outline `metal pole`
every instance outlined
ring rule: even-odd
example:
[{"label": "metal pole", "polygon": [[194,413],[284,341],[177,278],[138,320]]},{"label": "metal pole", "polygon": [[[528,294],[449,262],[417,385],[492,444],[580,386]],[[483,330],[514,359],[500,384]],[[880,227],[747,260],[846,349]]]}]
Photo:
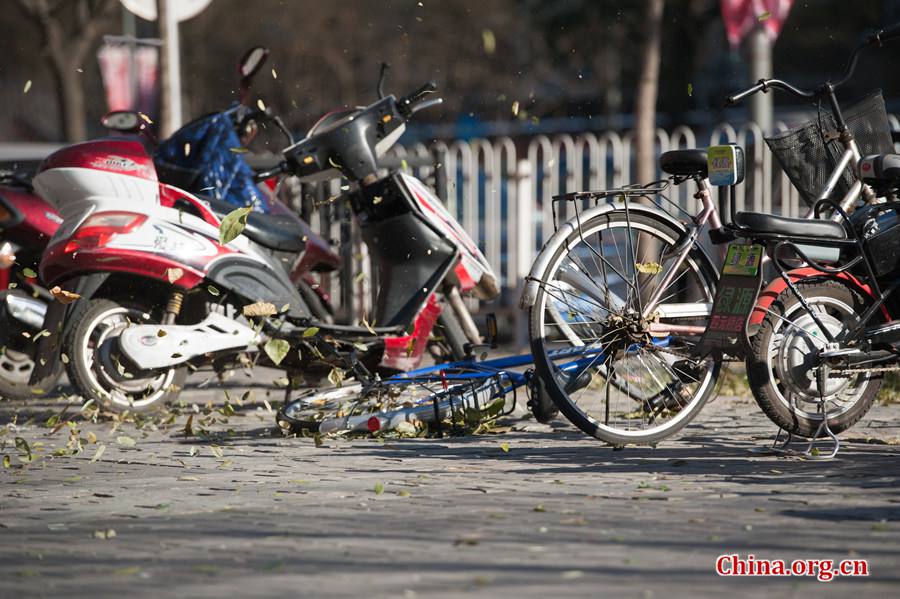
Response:
[{"label": "metal pole", "polygon": [[180,75],[180,49],[178,25],[174,8],[174,0],[157,0],[157,19],[160,35],[163,42],[160,65],[162,121],[161,122],[161,137],[168,137],[181,126],[182,120],[181,88]]},{"label": "metal pole", "polygon": [[138,46],[136,42],[137,32],[135,15],[128,10],[123,10],[123,33],[125,38],[132,38],[126,43],[129,50],[129,86],[131,98],[131,106],[128,107],[133,110],[138,108],[138,82],[136,70],[136,53]]},{"label": "metal pole", "polygon": [[[752,81],[772,77],[772,42],[763,27],[757,25],[749,35],[750,67]],[[758,93],[751,97],[750,114],[751,120],[759,125],[765,135],[772,132],[773,122],[773,94]]]}]

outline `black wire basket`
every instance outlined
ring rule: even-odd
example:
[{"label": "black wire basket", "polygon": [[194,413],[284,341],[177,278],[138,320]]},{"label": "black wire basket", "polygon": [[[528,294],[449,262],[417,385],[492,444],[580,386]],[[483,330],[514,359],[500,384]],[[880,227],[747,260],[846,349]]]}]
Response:
[{"label": "black wire basket", "polygon": [[[815,203],[843,153],[844,149],[837,137],[837,127],[834,117],[826,107],[820,111],[820,116],[802,125],[766,138],[765,140],[779,164],[809,206]],[[893,145],[882,93],[878,90],[850,108],[843,112],[844,119],[853,134],[863,156],[893,152]],[[853,174],[848,166],[829,198],[838,201],[844,196],[854,181]]]}]

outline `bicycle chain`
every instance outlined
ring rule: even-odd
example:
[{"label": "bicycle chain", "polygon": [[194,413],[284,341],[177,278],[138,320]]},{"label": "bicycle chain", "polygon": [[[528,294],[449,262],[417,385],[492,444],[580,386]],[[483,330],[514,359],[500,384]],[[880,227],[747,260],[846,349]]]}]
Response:
[{"label": "bicycle chain", "polygon": [[832,372],[841,374],[846,373],[874,373],[883,372],[900,371],[900,364],[893,366],[866,368],[832,368]]}]

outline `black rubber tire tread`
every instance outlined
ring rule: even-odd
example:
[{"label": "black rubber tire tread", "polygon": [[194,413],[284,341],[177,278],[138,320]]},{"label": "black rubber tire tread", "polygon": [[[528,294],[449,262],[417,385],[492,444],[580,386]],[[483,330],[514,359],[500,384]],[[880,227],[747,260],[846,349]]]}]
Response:
[{"label": "black rubber tire tread", "polygon": [[96,314],[114,307],[126,306],[152,313],[152,307],[142,306],[135,300],[116,300],[100,298],[90,300],[86,309],[81,311],[75,315],[77,319],[71,331],[63,340],[62,348],[69,358],[66,368],[70,381],[78,392],[86,399],[92,399],[107,409],[116,412],[125,411],[147,413],[159,410],[176,399],[183,389],[188,375],[188,367],[178,368],[168,389],[160,399],[144,406],[134,407],[125,407],[111,401],[93,387],[88,373],[84,367],[79,341],[86,333],[85,329]]},{"label": "black rubber tire tread", "polygon": [[[649,434],[640,438],[630,435],[622,435],[602,429],[588,419],[578,407],[571,400],[552,375],[551,365],[542,346],[542,332],[539,324],[541,300],[545,292],[540,287],[535,300],[529,311],[529,338],[537,376],[541,377],[548,394],[566,418],[584,433],[614,446],[621,446],[639,444],[653,445],[679,431],[696,417],[703,407],[716,387],[718,378],[721,372],[721,360],[716,361],[713,372],[713,380],[701,398],[690,405],[692,413],[673,428]],[[716,286],[718,279],[717,272],[705,253],[694,246],[691,250],[690,257],[698,264],[711,292],[715,293]],[[658,228],[671,238],[680,239],[683,233],[674,229],[671,225],[660,218],[634,212],[629,215],[631,223],[640,223]],[[580,223],[582,231],[592,229],[597,222],[626,222],[626,216],[623,210],[601,214]],[[549,262],[550,268],[581,234],[576,230],[559,248]],[[543,272],[540,278],[545,281],[549,273]]]},{"label": "black rubber tire tread", "polygon": [[451,306],[447,303],[443,307],[436,324],[439,331],[443,338],[442,344],[449,353],[449,361],[460,361],[466,359],[465,345],[469,342]]},{"label": "black rubber tire tread", "polygon": [[[758,331],[751,340],[751,352],[746,361],[747,378],[755,399],[762,410],[775,425],[794,435],[809,438],[815,434],[821,421],[798,416],[777,397],[766,361],[766,348],[773,332],[773,323],[799,300],[786,288],[772,304],[767,315]],[[797,287],[807,301],[817,297],[825,296],[840,300],[854,307],[856,314],[861,314],[868,304],[860,293],[848,285],[834,280],[818,280],[797,282]],[[829,428],[837,434],[847,430],[859,421],[871,408],[883,381],[883,376],[872,376],[861,396],[850,409],[837,417],[828,419]]]}]

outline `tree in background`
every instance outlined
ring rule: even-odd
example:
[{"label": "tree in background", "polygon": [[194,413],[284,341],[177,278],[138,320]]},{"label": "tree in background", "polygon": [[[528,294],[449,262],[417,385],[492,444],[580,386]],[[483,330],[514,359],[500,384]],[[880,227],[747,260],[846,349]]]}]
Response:
[{"label": "tree in background", "polygon": [[646,17],[644,23],[645,36],[643,42],[640,73],[637,86],[634,113],[635,117],[634,154],[636,182],[643,184],[649,183],[656,178],[655,157],[656,106],[658,97],[660,60],[664,0],[646,0]]},{"label": "tree in background", "polygon": [[115,0],[17,0],[23,11],[42,31],[45,54],[52,71],[56,85],[61,119],[66,139],[71,142],[83,140],[87,137],[85,103],[85,96],[81,78],[81,69],[88,52],[93,46],[100,34],[103,23],[113,14],[118,4]]}]

